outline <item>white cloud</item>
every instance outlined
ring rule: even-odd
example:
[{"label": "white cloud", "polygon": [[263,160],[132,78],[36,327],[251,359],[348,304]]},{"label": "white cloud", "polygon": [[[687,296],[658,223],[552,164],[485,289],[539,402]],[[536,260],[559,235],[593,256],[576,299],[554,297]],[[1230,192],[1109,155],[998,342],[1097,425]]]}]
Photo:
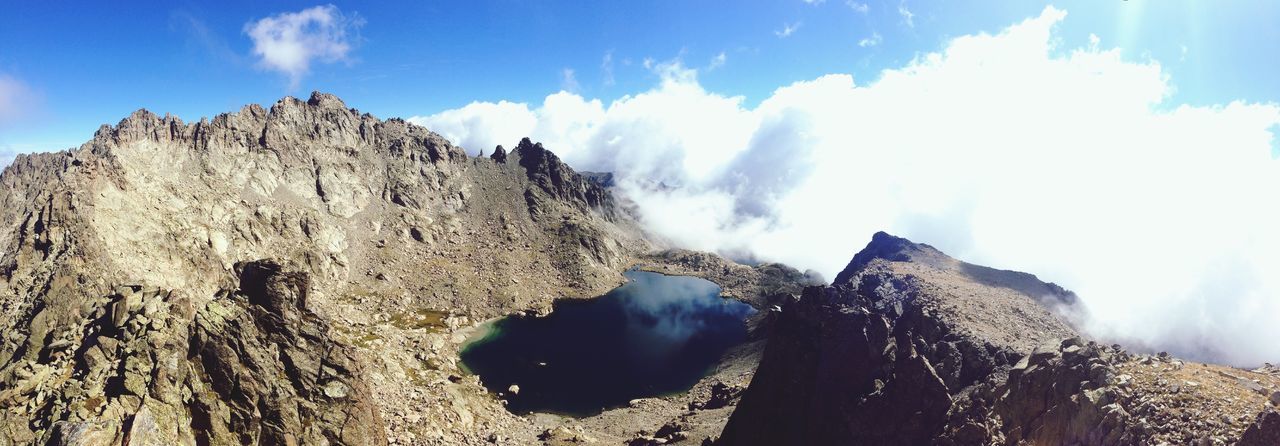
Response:
[{"label": "white cloud", "polygon": [[783,28],[779,30],[774,31],[775,35],[780,38],[785,38],[790,36],[799,29],[802,24],[801,22],[796,22],[794,23],[790,23],[784,24]]},{"label": "white cloud", "polygon": [[570,92],[578,92],[580,89],[580,85],[576,78],[575,70],[568,68],[564,68],[561,73],[562,77],[561,84],[561,89]]},{"label": "white cloud", "polygon": [[714,70],[718,68],[723,67],[727,61],[727,57],[726,53],[722,51],[712,58],[707,68],[708,71]]},{"label": "white cloud", "polygon": [[871,36],[862,39],[858,41],[858,46],[866,48],[867,47],[871,47],[879,45],[883,41],[883,37],[877,32],[873,32]]},{"label": "white cloud", "polygon": [[825,2],[825,0],[803,0],[804,3],[811,5],[819,5]]},{"label": "white cloud", "polygon": [[856,1],[852,0],[847,0],[846,3],[850,8],[859,13],[866,14],[869,10],[869,5],[865,3],[860,3]]},{"label": "white cloud", "polygon": [[475,154],[482,150],[488,151],[497,145],[504,144],[509,145],[530,134],[538,122],[538,117],[532,113],[527,105],[503,101],[498,103],[474,102],[461,108],[447,111],[428,116],[416,116],[408,118],[407,121],[426,127],[440,134],[456,144],[466,149],[468,153]]},{"label": "white cloud", "polygon": [[903,0],[898,7],[898,13],[902,18],[904,24],[908,27],[914,27],[914,18],[915,14],[910,11],[907,7],[905,0]]},{"label": "white cloud", "polygon": [[[463,144],[512,144],[525,134],[543,142],[578,169],[617,171],[622,191],[636,201],[645,227],[685,247],[757,256],[834,276],[875,231],[884,230],[927,243],[972,262],[1032,272],[1077,291],[1093,315],[1086,328],[1097,336],[1201,358],[1247,365],[1280,359],[1280,233],[1280,162],[1273,158],[1280,122],[1279,105],[1243,102],[1199,107],[1170,103],[1171,79],[1158,62],[1125,60],[1119,49],[1057,48],[1053,29],[1066,12],[1047,7],[1042,14],[998,33],[961,36],[864,86],[846,74],[833,74],[781,87],[757,106],[701,88],[695,71],[674,62],[653,64],[661,79],[655,88],[607,104],[561,91],[538,105],[480,103],[416,120]],[[670,191],[650,190],[653,180],[681,187]]]},{"label": "white cloud", "polygon": [[308,73],[313,62],[331,63],[348,60],[353,46],[349,34],[363,25],[363,20],[355,15],[345,17],[335,5],[324,5],[305,9],[301,11],[282,13],[245,24],[244,31],[253,41],[253,53],[259,57],[259,64],[262,68],[281,72],[289,77],[291,88],[296,88],[303,77]]}]

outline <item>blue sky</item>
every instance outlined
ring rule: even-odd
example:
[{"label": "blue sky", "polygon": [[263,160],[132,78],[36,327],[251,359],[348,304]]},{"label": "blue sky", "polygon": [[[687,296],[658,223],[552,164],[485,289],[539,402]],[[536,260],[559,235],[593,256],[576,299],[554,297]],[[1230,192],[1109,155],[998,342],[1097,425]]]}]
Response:
[{"label": "blue sky", "polygon": [[[299,2],[226,2],[216,5],[191,3],[9,2],[0,7],[0,77],[22,91],[7,101],[15,110],[0,113],[0,151],[56,150],[84,142],[101,123],[113,123],[138,107],[197,120],[253,102],[267,104],[285,95],[304,96],[313,89],[337,93],[351,105],[383,117],[425,115],[479,101],[535,101],[562,88],[606,101],[651,88],[659,79],[643,62],[677,60],[700,71],[699,80],[707,90],[759,102],[780,86],[832,73],[850,73],[860,85],[876,78],[880,70],[900,67],[922,53],[936,51],[954,36],[994,31],[1039,13],[1046,4],[1033,2],[821,1],[791,0],[745,4],[700,1],[604,2],[417,2],[331,3],[344,20],[348,49],[338,61],[312,61],[309,71],[293,82],[288,74],[265,68],[245,27],[253,21],[329,3]],[[1273,80],[1280,49],[1280,2],[1137,1],[1053,2],[1070,13],[1057,34],[1066,47],[1085,45],[1093,33],[1103,47],[1121,47],[1128,59],[1157,59],[1172,78],[1176,103],[1211,104],[1240,99],[1258,102],[1280,102],[1280,83]]]}]

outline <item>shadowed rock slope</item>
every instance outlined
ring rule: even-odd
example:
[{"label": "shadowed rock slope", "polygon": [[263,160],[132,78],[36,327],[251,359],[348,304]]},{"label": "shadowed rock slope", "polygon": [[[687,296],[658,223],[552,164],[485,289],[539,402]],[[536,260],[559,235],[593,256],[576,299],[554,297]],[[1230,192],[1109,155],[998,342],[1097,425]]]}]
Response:
[{"label": "shadowed rock slope", "polygon": [[733,445],[805,444],[810,445],[878,444],[923,445],[1045,445],[1232,444],[1245,435],[1247,445],[1273,434],[1274,415],[1258,414],[1272,394],[1280,405],[1280,383],[1274,375],[1180,361],[1166,356],[1132,355],[1115,346],[1103,346],[1081,339],[1068,322],[1078,311],[1074,294],[1027,274],[965,264],[927,246],[879,232],[829,287],[810,287],[776,314],[762,362],[716,444]]}]

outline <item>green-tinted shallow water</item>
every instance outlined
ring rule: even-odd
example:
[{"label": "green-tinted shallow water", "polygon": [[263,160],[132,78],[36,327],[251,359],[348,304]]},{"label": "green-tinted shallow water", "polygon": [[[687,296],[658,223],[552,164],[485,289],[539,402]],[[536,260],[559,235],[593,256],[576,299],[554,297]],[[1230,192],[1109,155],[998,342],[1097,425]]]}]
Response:
[{"label": "green-tinted shallow water", "polygon": [[512,383],[520,386],[518,395],[505,395],[510,410],[516,413],[547,412],[581,416],[595,414],[605,408],[624,405],[631,399],[684,392],[704,376],[726,350],[746,341],[745,318],[754,311],[748,304],[719,297],[720,287],[702,279],[633,271],[626,273],[630,282],[597,299],[557,302],[553,312],[545,317],[509,317],[495,321],[487,335],[462,349],[463,366],[477,374],[491,391],[505,393]]}]

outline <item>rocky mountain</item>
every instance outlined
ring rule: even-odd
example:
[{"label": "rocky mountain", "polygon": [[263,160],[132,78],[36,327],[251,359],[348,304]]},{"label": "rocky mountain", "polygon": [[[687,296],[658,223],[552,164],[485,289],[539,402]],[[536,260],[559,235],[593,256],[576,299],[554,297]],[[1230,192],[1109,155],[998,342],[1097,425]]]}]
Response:
[{"label": "rocky mountain", "polygon": [[[550,444],[1160,444],[1275,444],[1280,415],[1265,406],[1280,404],[1280,369],[1250,371],[1186,362],[1163,355],[1139,355],[1087,341],[1072,326],[1080,311],[1072,293],[1027,274],[971,265],[907,240],[879,233],[831,284],[781,264],[743,265],[710,253],[671,249],[644,233],[621,197],[614,197],[610,173],[577,173],[546,148],[527,139],[476,158],[423,127],[358,112],[330,94],[313,93],[307,101],[285,97],[267,109],[255,105],[192,123],[139,110],[73,151],[19,156],[0,178],[0,445],[398,444],[427,445]],[[703,277],[760,310],[749,322],[751,341],[732,350],[687,393],[638,399],[586,419],[547,414],[515,415],[458,363],[459,348],[489,319],[512,314],[546,313],[556,298],[595,297],[620,284],[629,268]]]},{"label": "rocky mountain", "polygon": [[[450,428],[478,430],[456,438],[483,437],[473,421],[481,416],[450,406],[488,397],[482,392],[456,399],[440,388],[456,370],[456,331],[472,322],[517,311],[545,311],[556,296],[596,296],[622,282],[621,272],[651,246],[603,187],[578,175],[545,148],[526,139],[505,155],[474,159],[436,134],[398,119],[382,120],[349,108],[335,96],[317,93],[305,101],[286,97],[267,109],[253,105],[194,124],[140,110],[114,126],[103,126],[88,143],[67,152],[19,156],[0,178],[0,329],[0,444],[257,444],[383,444],[390,436]],[[486,418],[511,419],[496,403],[483,402]]]},{"label": "rocky mountain", "polygon": [[954,260],[931,247],[879,232],[830,286],[810,287],[778,311],[758,369],[716,444],[735,445],[809,444],[1010,445],[1271,444],[1276,416],[1266,405],[1280,404],[1280,382],[1275,374],[1185,362],[1163,355],[1137,355],[1082,339],[1070,322],[1079,312],[1073,293],[1028,274],[982,267]]}]

